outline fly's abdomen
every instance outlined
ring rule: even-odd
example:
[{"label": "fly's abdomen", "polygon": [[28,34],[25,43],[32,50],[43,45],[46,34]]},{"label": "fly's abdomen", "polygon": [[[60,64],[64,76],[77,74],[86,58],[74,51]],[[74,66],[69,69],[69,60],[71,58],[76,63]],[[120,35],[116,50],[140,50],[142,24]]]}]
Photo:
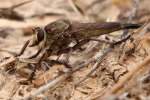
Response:
[{"label": "fly's abdomen", "polygon": [[129,23],[125,24],[117,22],[108,22],[104,23],[84,23],[80,24],[74,28],[73,32],[71,32],[78,35],[78,37],[88,38],[90,37],[99,36],[104,34],[108,34],[112,32],[117,31],[124,29],[135,29],[140,27],[140,25],[138,24],[131,24]]}]

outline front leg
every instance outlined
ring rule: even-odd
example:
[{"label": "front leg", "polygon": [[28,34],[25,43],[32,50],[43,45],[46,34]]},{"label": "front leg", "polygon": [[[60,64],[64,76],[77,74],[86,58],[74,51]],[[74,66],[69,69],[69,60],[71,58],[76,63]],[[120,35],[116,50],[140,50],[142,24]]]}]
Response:
[{"label": "front leg", "polygon": [[30,59],[35,58],[41,53],[42,49],[41,47],[36,53],[29,57],[27,58]]},{"label": "front leg", "polygon": [[110,44],[113,43],[113,42],[109,40],[105,40],[93,38],[86,38],[88,39],[84,39],[76,42],[78,43],[72,47],[69,47],[59,50],[58,55],[60,54],[67,53],[71,51],[78,50],[76,49],[81,49],[81,46],[85,44],[90,41],[94,41],[106,43]]},{"label": "front leg", "polygon": [[[51,55],[51,51],[48,50],[48,49],[40,50],[39,48],[38,52],[35,55],[33,55],[27,58],[19,58],[20,61],[22,62],[30,63],[30,64],[37,64],[37,63],[40,63],[43,60],[47,59],[49,57],[49,55]],[[41,54],[39,57],[37,57],[40,52]],[[36,56],[36,58],[34,58]],[[34,57],[33,56],[34,56]]]}]

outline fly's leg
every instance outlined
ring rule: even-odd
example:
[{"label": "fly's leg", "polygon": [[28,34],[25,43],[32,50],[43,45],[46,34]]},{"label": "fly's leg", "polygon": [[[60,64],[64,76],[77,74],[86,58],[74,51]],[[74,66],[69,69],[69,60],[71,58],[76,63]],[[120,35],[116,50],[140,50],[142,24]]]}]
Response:
[{"label": "fly's leg", "polygon": [[65,66],[65,67],[70,69],[71,68],[72,68],[69,64],[63,61],[53,60],[46,60],[49,61],[51,65],[57,64],[61,64]]},{"label": "fly's leg", "polygon": [[66,56],[66,63],[69,63],[69,59],[73,50],[71,48],[69,52]]},{"label": "fly's leg", "polygon": [[[46,66],[49,65],[48,68],[44,68],[47,69],[49,69],[49,66],[51,66],[55,64],[61,64],[65,66],[65,67],[70,69],[72,67],[67,63],[69,62],[59,60],[59,58],[58,58],[55,60],[46,59],[51,55],[52,51],[51,49],[47,49],[42,55],[39,60],[39,61],[37,62],[42,63],[43,60],[46,64],[47,63],[45,67],[48,67]],[[58,56],[59,57],[62,55]]]},{"label": "fly's leg", "polygon": [[113,43],[114,41],[105,40],[93,38],[86,38],[88,39],[84,39],[80,41],[77,40],[76,42],[78,43],[72,47],[65,48],[60,50],[58,53],[58,54],[67,53],[72,50],[73,51],[79,49],[81,49],[81,46],[85,44],[90,41],[94,41],[101,42],[109,44]]},{"label": "fly's leg", "polygon": [[37,66],[36,64],[28,64],[28,65],[32,71],[27,78],[28,79],[22,80],[18,83],[25,85],[31,84],[33,82],[31,81],[35,79],[34,78]]},{"label": "fly's leg", "polygon": [[42,49],[41,47],[35,54],[27,58],[30,59],[35,58],[41,53]]},{"label": "fly's leg", "polygon": [[21,49],[19,53],[14,52],[6,50],[0,49],[0,51],[3,51],[8,53],[11,54],[16,57],[20,56],[24,53],[26,49],[29,44],[30,41],[28,39],[28,42],[27,40]]},{"label": "fly's leg", "polygon": [[[62,54],[57,56],[59,57],[55,60],[59,62],[60,62],[65,65],[67,69],[68,68],[71,68],[71,66],[69,66],[69,59],[72,52],[72,49],[70,49],[69,53],[66,54],[64,60],[61,60],[60,58]],[[66,65],[67,65],[68,66],[66,66]]]},{"label": "fly's leg", "polygon": [[30,64],[28,65],[32,68],[32,72],[27,80],[31,82],[34,78],[34,77],[36,70],[36,65]]},{"label": "fly's leg", "polygon": [[21,50],[16,56],[21,56],[23,54],[27,47],[30,41],[29,40],[27,41],[26,42],[24,45]]},{"label": "fly's leg", "polygon": [[80,41],[78,43],[72,47],[70,47],[59,50],[58,55],[64,53],[68,53],[69,51],[73,51],[78,49],[82,47],[81,46],[87,43],[88,41],[89,43],[89,39],[84,39]]}]

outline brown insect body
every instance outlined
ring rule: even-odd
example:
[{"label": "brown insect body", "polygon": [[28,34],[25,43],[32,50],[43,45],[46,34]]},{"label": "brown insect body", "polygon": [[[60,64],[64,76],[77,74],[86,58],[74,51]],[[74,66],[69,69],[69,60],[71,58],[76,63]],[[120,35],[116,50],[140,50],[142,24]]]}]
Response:
[{"label": "brown insect body", "polygon": [[[106,22],[104,23],[80,23],[72,24],[70,29],[72,29],[68,32],[74,34],[80,38],[84,39],[85,38],[89,38],[102,35],[104,34],[108,34],[112,32],[117,31],[123,29],[132,28],[134,27],[126,27],[129,26],[134,25],[136,24],[125,24],[117,22]],[[136,25],[135,28],[139,27]]]},{"label": "brown insect body", "polygon": [[[140,25],[136,24],[126,24],[117,22],[113,22],[97,23],[87,23],[71,22],[67,20],[58,20],[56,21],[51,23],[45,26],[43,32],[38,30],[37,33],[37,40],[42,40],[41,38],[44,34],[43,40],[45,40],[45,46],[43,47],[46,47],[54,53],[56,54],[61,53],[59,54],[66,53],[70,50],[69,48],[67,52],[65,49],[68,48],[70,47],[68,47],[71,42],[76,41],[78,43],[83,40],[86,39],[90,39],[90,38],[99,36],[105,34],[109,34],[109,33],[123,29],[134,29],[140,27]],[[35,44],[37,45],[41,42],[39,41]],[[42,33],[43,35],[41,35]],[[38,39],[39,38],[41,39]]]}]

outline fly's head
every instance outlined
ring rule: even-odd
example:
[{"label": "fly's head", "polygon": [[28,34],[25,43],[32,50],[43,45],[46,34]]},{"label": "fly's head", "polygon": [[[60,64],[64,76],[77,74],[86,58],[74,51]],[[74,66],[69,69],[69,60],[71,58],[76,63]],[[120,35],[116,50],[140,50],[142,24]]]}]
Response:
[{"label": "fly's head", "polygon": [[70,25],[68,21],[66,20],[58,20],[56,21],[55,21],[45,26],[44,29],[39,27],[34,28],[33,31],[35,34],[33,37],[33,38],[29,46],[31,47],[39,45],[41,42],[45,42],[45,45],[50,46],[53,41],[57,40],[57,39],[60,35],[60,34],[64,32],[68,29]]},{"label": "fly's head", "polygon": [[35,33],[32,40],[31,41],[30,45],[28,46],[32,47],[38,45],[43,41],[44,41],[44,40],[46,36],[45,32],[42,28],[38,27],[37,27],[33,29],[34,34]]}]

